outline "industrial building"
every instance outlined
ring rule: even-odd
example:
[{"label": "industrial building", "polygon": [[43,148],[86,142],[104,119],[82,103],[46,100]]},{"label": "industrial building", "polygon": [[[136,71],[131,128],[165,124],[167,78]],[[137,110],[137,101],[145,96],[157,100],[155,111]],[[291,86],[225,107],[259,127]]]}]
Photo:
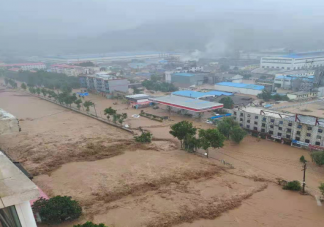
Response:
[{"label": "industrial building", "polygon": [[92,74],[97,72],[101,70],[100,69],[99,67],[84,67],[72,65],[64,64],[56,64],[51,66],[50,71],[51,72],[57,73],[61,73],[65,74],[69,76],[78,76],[84,74]]},{"label": "industrial building", "polygon": [[79,78],[80,84],[82,88],[86,88],[89,90],[96,91],[104,94],[108,94],[115,91],[118,91],[126,93],[128,92],[128,87],[130,83],[127,79],[121,78],[116,76],[110,75],[105,72],[100,72],[93,75],[80,75]]},{"label": "industrial building", "polygon": [[314,81],[314,76],[312,75],[307,75],[303,76],[299,75],[276,75],[273,82],[275,87],[278,88],[279,88],[292,90],[295,83],[297,87],[299,83],[303,83],[305,87],[307,85],[308,85],[306,90],[312,89]]},{"label": "industrial building", "polygon": [[317,67],[324,66],[324,51],[320,51],[318,52],[313,52],[297,53],[293,53],[286,55],[274,57],[275,56],[267,57],[262,57],[260,62],[261,68],[273,68],[277,69],[296,70],[302,69],[313,68]]},{"label": "industrial building", "polygon": [[177,91],[172,93],[172,95],[177,96],[178,96],[195,99],[200,99],[208,97],[228,96],[232,96],[233,94],[234,93],[220,91],[216,91],[202,92],[187,90],[183,90],[181,91]]},{"label": "industrial building", "polygon": [[239,83],[225,82],[222,82],[215,84],[215,86],[214,86],[216,90],[229,92],[240,93],[250,95],[255,95],[255,96],[261,93],[265,88],[265,86],[259,85],[249,84]]},{"label": "industrial building", "polygon": [[261,136],[272,138],[284,143],[288,143],[294,146],[301,147],[309,147],[313,149],[319,149],[324,150],[324,119],[316,117],[297,114],[291,114],[285,113],[253,107],[245,107],[243,108],[236,108],[228,111],[239,124],[242,127],[253,132],[257,133]]},{"label": "industrial building", "polygon": [[211,76],[211,74],[206,72],[201,72],[197,73],[175,73],[171,74],[171,82],[175,85],[179,87],[189,87],[195,85],[201,85],[204,83],[209,81]]},{"label": "industrial building", "polygon": [[167,105],[171,109],[169,110],[176,109],[182,111],[189,111],[195,113],[201,113],[214,110],[216,109],[223,108],[223,104],[205,101],[194,99],[184,97],[169,95],[171,96],[166,96],[154,98],[152,98],[148,99],[157,104]]},{"label": "industrial building", "polygon": [[318,97],[318,92],[316,91],[297,91],[299,92],[289,93],[287,95],[290,100],[306,100],[311,98],[315,98]]}]

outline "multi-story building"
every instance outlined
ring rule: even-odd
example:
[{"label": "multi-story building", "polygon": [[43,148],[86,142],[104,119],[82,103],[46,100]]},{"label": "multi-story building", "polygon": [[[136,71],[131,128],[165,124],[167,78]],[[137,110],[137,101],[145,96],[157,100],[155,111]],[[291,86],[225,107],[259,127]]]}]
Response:
[{"label": "multi-story building", "polygon": [[3,66],[9,69],[10,68],[18,68],[22,70],[30,70],[37,69],[39,70],[46,69],[46,65],[43,63],[21,63],[17,64],[7,64]]},{"label": "multi-story building", "polygon": [[243,108],[238,108],[227,111],[232,114],[235,121],[239,123],[241,127],[256,133],[262,136],[279,140],[284,143],[289,143],[295,146],[302,147],[309,147],[317,149],[324,149],[324,119],[316,117],[297,114],[290,114],[253,107],[247,107]]},{"label": "multi-story building", "polygon": [[312,89],[314,81],[314,76],[312,75],[307,75],[303,76],[299,75],[276,75],[274,79],[274,86],[278,88],[288,89],[292,89],[294,81],[297,83],[300,82],[309,84],[309,85]]},{"label": "multi-story building", "polygon": [[302,69],[313,68],[317,67],[324,66],[324,51],[319,51],[321,52],[314,52],[298,53],[294,53],[282,56],[262,57],[260,62],[261,68],[285,69],[288,70],[297,70]]},{"label": "multi-story building", "polygon": [[97,72],[101,70],[100,69],[99,67],[85,67],[72,65],[64,64],[55,64],[57,65],[52,65],[50,69],[51,72],[60,73],[67,74],[65,75],[72,76],[76,76],[74,77],[84,74],[92,74]]},{"label": "multi-story building", "polygon": [[79,79],[81,86],[81,87],[86,88],[90,90],[94,90],[98,92],[106,93],[110,93],[114,91],[128,92],[128,87],[130,83],[127,79],[126,79],[111,75],[105,72],[100,72],[93,75],[81,75],[80,74]]}]

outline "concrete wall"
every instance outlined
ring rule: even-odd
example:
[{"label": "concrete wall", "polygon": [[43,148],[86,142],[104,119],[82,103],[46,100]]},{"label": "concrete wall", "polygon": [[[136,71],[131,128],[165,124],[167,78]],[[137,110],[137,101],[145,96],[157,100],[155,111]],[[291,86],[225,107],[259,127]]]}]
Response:
[{"label": "concrete wall", "polygon": [[109,83],[109,91],[111,92],[116,91],[120,91],[128,93],[128,85],[131,83],[126,79],[122,79],[118,80],[111,80],[107,83]]}]

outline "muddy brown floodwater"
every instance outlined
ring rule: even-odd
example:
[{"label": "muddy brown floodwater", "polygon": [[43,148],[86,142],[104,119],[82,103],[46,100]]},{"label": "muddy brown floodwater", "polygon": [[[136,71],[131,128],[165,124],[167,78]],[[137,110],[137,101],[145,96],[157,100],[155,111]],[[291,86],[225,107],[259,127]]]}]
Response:
[{"label": "muddy brown floodwater", "polygon": [[[143,118],[135,119],[130,116],[141,111],[128,108],[126,104],[112,105],[116,100],[108,100],[100,96],[90,95],[87,99],[95,102],[98,115],[103,115],[103,109],[111,106],[121,112],[127,113],[129,117],[126,121],[132,128],[142,127],[152,132],[155,139],[151,144],[138,144],[134,142],[132,134],[34,97],[22,93],[3,90],[0,94],[0,107],[15,115],[20,121],[22,132],[13,135],[0,137],[0,146],[13,158],[23,163],[24,167],[36,176],[33,181],[49,195],[68,195],[79,201],[83,208],[83,216],[75,222],[60,225],[60,227],[67,227],[90,220],[97,223],[102,222],[108,226],[123,227],[162,227],[171,226],[186,227],[239,226],[243,227],[272,226],[313,226],[324,226],[324,206],[318,206],[313,196],[309,195],[305,196],[281,189],[275,182],[278,177],[288,180],[302,180],[301,165],[298,158],[303,155],[310,161],[309,152],[270,141],[248,137],[238,146],[227,141],[223,149],[210,150],[210,159],[187,153],[178,149],[178,143],[169,133],[169,126],[183,119],[175,113],[171,114],[171,120],[162,123]],[[318,186],[324,179],[323,169],[310,162],[307,172],[307,190],[313,195],[319,195]],[[149,107],[146,111],[162,116],[170,114],[161,109],[154,110]],[[192,121],[196,127],[204,128],[213,127],[196,120],[186,119]],[[219,160],[224,160],[233,165],[234,169],[224,165]]]}]

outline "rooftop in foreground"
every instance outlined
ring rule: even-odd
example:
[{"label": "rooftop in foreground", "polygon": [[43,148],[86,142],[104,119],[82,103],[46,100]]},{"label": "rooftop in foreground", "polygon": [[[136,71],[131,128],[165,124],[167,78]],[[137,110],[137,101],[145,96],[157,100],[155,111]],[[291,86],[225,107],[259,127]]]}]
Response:
[{"label": "rooftop in foreground", "polygon": [[38,187],[21,171],[0,151],[0,208],[2,208],[18,204],[38,198],[39,194]]},{"label": "rooftop in foreground", "polygon": [[151,101],[161,104],[169,106],[196,112],[204,112],[220,108],[222,108],[224,104],[205,101],[200,100],[196,99],[187,98],[179,96],[164,96],[162,97],[154,98],[150,98]]}]

